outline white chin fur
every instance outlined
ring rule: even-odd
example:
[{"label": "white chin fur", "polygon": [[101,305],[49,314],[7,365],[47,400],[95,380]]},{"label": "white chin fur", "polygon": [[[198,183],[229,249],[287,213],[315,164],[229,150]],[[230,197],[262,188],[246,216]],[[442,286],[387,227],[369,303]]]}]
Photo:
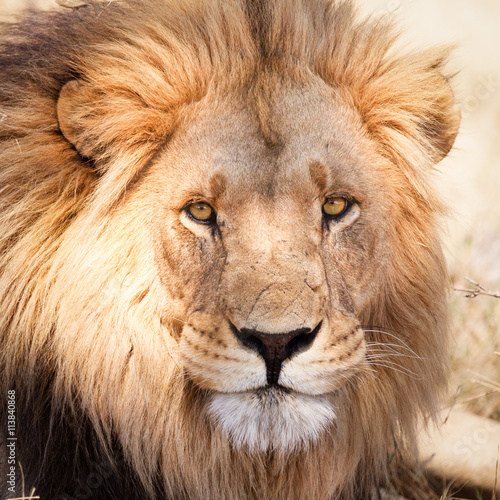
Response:
[{"label": "white chin fur", "polygon": [[318,439],[324,430],[331,424],[335,417],[335,413],[331,404],[325,397],[283,392],[278,389],[267,389],[253,392],[237,393],[214,393],[209,404],[208,412],[222,430],[230,439],[236,447],[247,447],[251,450],[267,451],[272,450],[284,452],[306,447],[312,442]]}]

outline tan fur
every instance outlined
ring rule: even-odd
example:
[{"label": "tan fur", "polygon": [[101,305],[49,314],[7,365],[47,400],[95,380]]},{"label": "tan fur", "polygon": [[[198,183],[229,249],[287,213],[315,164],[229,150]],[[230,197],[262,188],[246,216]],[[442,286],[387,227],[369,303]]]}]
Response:
[{"label": "tan fur", "polygon": [[[151,498],[190,499],[359,499],[390,483],[391,459],[413,460],[416,422],[432,414],[445,379],[447,338],[446,273],[437,230],[443,203],[430,187],[431,167],[450,150],[459,124],[449,84],[441,71],[448,49],[397,55],[393,31],[384,20],[357,21],[351,3],[316,0],[277,0],[245,3],[241,0],[168,1],[94,5],[77,13],[53,14],[39,27],[6,34],[14,64],[4,55],[0,105],[7,118],[0,122],[0,363],[2,396],[13,386],[30,402],[37,380],[52,380],[44,401],[52,401],[52,421],[73,410],[85,414],[105,449],[112,450],[114,437]],[[284,442],[255,445],[228,432],[213,412],[215,393],[244,391],[246,405],[266,382],[263,359],[237,342],[227,321],[274,334],[324,322],[311,348],[285,362],[280,382],[299,391],[256,403],[268,420],[261,436],[275,435]],[[286,438],[271,422],[294,422],[283,416],[303,394],[334,410],[335,418],[318,425],[318,436],[309,436],[304,421]],[[322,199],[333,192],[357,199],[355,210],[328,230],[321,223]],[[223,222],[217,233],[187,218],[183,208],[192,201],[210,201]],[[24,45],[41,47],[38,59],[30,59]]]}]

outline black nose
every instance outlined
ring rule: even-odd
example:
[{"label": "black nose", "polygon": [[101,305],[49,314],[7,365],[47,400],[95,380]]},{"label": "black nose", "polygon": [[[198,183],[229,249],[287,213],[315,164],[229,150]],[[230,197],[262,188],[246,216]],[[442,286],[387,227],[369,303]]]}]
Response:
[{"label": "black nose", "polygon": [[282,362],[297,352],[301,352],[308,348],[312,343],[321,327],[321,321],[313,331],[309,328],[303,328],[282,334],[266,333],[245,328],[238,329],[231,324],[233,332],[242,344],[254,350],[263,357],[266,365],[267,375],[267,382],[271,385],[277,385],[281,368]]}]

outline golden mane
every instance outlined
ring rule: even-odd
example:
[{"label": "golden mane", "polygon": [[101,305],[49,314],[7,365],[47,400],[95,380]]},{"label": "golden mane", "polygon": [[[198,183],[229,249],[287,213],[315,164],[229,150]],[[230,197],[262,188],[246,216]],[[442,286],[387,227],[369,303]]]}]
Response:
[{"label": "golden mane", "polygon": [[[458,125],[452,94],[443,70],[448,48],[401,54],[393,48],[397,38],[389,22],[378,19],[359,21],[351,1],[301,0],[235,0],[137,1],[95,3],[77,11],[36,14],[2,30],[0,52],[0,395],[2,420],[7,390],[16,390],[19,427],[19,456],[29,482],[49,498],[61,498],[76,476],[96,476],[104,485],[118,470],[115,490],[124,498],[267,498],[271,499],[314,498],[367,498],[377,486],[391,484],[391,454],[412,461],[417,420],[432,415],[445,380],[447,340],[446,273],[437,227],[443,206],[428,184],[429,169],[450,150]],[[336,431],[304,452],[264,454],[235,451],[221,432],[204,420],[204,396],[183,374],[175,359],[175,326],[163,315],[156,291],[160,285],[142,244],[147,238],[138,220],[130,229],[131,214],[114,212],[182,122],[185,108],[201,100],[210,91],[217,95],[248,92],[259,79],[262,96],[271,95],[275,76],[300,82],[314,75],[332,87],[360,115],[360,125],[376,152],[398,168],[387,172],[402,189],[393,202],[392,226],[387,230],[392,252],[384,289],[370,291],[372,299],[361,320],[373,342],[390,343],[394,334],[401,336],[410,353],[401,368],[412,376],[396,377],[390,369],[340,391],[347,404],[337,409]],[[73,121],[82,124],[78,153],[62,134],[57,115],[57,100],[64,85],[75,78],[82,82],[81,106],[74,110]],[[160,376],[148,366],[158,349],[172,349],[172,362]],[[35,435],[39,440],[32,450],[22,449]],[[74,241],[85,241],[85,248],[76,247]]]}]

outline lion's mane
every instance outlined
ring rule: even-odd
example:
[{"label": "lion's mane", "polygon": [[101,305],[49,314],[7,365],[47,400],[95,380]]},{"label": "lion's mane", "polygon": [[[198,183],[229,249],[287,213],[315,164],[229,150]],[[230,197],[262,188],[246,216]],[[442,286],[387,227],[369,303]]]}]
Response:
[{"label": "lion's mane", "polygon": [[[381,485],[389,486],[391,461],[413,456],[416,422],[435,411],[437,395],[445,380],[447,339],[446,272],[436,226],[444,207],[427,182],[431,166],[448,152],[458,127],[453,98],[442,69],[449,50],[438,49],[401,55],[394,49],[395,31],[383,20],[358,21],[351,3],[320,0],[273,0],[133,1],[93,4],[79,10],[32,15],[3,31],[0,60],[0,420],[5,423],[7,390],[16,390],[17,458],[23,467],[26,489],[35,488],[42,498],[286,499],[366,498]],[[337,90],[362,118],[364,129],[384,158],[396,167],[400,189],[394,196],[387,274],[383,288],[370,290],[371,300],[361,320],[372,340],[388,346],[404,342],[409,354],[398,359],[398,371],[383,366],[344,387],[334,430],[306,449],[284,453],[238,450],[206,418],[204,394],[186,377],[175,355],[176,325],[163,316],[153,258],[145,246],[147,221],[140,214],[115,212],[157,152],[176,131],[183,106],[201,99],[210,85],[220,92],[244,92],[254,75],[268,70],[280,74],[315,74]],[[75,110],[82,127],[79,154],[62,135],[55,108],[61,88],[74,78],[86,82],[83,98],[93,105]],[[149,363],[159,350],[172,350],[171,361],[158,374]]]}]

